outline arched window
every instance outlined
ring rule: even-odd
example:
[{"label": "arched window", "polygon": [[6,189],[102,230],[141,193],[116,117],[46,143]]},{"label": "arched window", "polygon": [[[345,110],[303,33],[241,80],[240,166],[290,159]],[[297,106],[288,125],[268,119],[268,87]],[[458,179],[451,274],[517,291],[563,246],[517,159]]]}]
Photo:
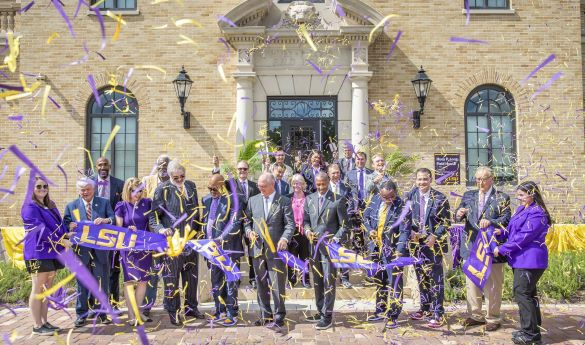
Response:
[{"label": "arched window", "polygon": [[516,181],[516,171],[515,167],[516,157],[515,114],[515,104],[512,95],[501,87],[494,85],[482,85],[471,92],[465,103],[466,147],[466,164],[468,185],[475,184],[475,173],[478,166],[483,165],[491,167],[498,183],[507,182],[512,183]]},{"label": "arched window", "polygon": [[124,180],[137,175],[137,127],[138,103],[131,91],[120,86],[114,87],[110,86],[99,90],[100,103],[92,96],[88,104],[87,113],[87,140],[86,147],[90,150],[93,163],[100,157],[110,135],[115,126],[119,125],[120,129],[111,144],[106,154],[112,166],[111,175]]}]

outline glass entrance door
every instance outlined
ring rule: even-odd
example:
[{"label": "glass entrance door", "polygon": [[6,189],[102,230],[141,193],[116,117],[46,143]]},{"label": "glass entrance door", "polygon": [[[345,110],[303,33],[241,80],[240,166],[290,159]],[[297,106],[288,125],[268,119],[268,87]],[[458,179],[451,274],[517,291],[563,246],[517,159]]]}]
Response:
[{"label": "glass entrance door", "polygon": [[308,152],[318,147],[321,140],[320,120],[290,120],[283,122],[282,131],[282,141],[287,153],[287,164],[291,165],[294,161],[294,156],[300,156],[304,158]]}]

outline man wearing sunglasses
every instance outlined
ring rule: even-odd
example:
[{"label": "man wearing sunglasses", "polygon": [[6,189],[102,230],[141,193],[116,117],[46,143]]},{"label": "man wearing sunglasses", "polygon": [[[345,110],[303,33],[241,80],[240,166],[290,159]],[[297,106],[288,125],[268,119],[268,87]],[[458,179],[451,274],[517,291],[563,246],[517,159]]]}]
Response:
[{"label": "man wearing sunglasses", "polygon": [[[242,219],[242,210],[243,198],[238,198],[237,194],[228,194],[224,184],[224,177],[219,174],[212,174],[208,186],[209,194],[202,198],[203,212],[202,221],[206,238],[214,240],[227,253],[234,263],[243,255],[242,234],[240,230],[240,223]],[[208,320],[212,323],[228,327],[235,326],[237,322],[238,311],[237,296],[238,291],[237,282],[228,282],[223,271],[217,266],[208,263],[211,279],[212,288],[211,289],[215,304],[215,312]]]},{"label": "man wearing sunglasses", "polygon": [[[166,236],[172,236],[175,231],[179,231],[181,237],[186,237],[186,228],[190,227],[194,231],[200,231],[200,214],[196,186],[194,182],[187,180],[185,167],[177,160],[172,160],[167,167],[170,180],[159,185],[156,189],[152,203],[152,211],[149,216],[149,222],[152,229],[157,232]],[[165,288],[164,304],[172,325],[180,325],[182,322],[180,314],[180,295],[179,277],[181,278],[182,286],[185,290],[185,315],[201,319],[205,316],[199,312],[197,291],[198,281],[198,253],[186,247],[182,253],[175,257],[163,256],[163,277]]]},{"label": "man wearing sunglasses", "polygon": [[[393,181],[388,180],[380,184],[380,192],[373,197],[371,202],[364,212],[363,222],[370,239],[369,246],[372,260],[382,265],[386,265],[396,258],[407,254],[406,244],[410,233],[410,227],[407,226],[408,218],[399,224],[395,224],[399,218],[405,204],[398,195],[397,186]],[[367,318],[367,322],[372,322],[385,320],[387,328],[398,328],[397,321],[402,309],[402,296],[403,282],[402,275],[403,269],[399,267],[390,267],[376,272],[376,303],[375,312]]]}]

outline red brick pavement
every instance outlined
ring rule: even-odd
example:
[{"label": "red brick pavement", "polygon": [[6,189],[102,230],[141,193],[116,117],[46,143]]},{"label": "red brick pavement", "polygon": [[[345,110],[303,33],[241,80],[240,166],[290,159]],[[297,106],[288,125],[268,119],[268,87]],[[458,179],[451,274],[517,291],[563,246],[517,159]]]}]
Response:
[{"label": "red brick pavement", "polygon": [[[324,331],[316,331],[312,325],[303,321],[303,311],[288,312],[288,326],[284,329],[276,331],[262,327],[253,327],[253,321],[258,317],[256,313],[246,312],[237,327],[225,328],[218,326],[212,327],[200,320],[192,320],[182,327],[176,327],[171,325],[163,310],[153,311],[154,322],[146,325],[150,344],[324,344],[364,345],[386,344],[510,344],[511,333],[517,327],[517,310],[512,306],[506,307],[504,313],[506,320],[502,329],[492,333],[484,333],[482,327],[474,327],[466,330],[457,323],[463,316],[460,311],[464,306],[452,307],[448,325],[441,329],[435,330],[427,328],[423,321],[413,322],[407,320],[404,312],[399,320],[400,328],[384,332],[383,323],[367,324],[362,321],[367,317],[366,313],[345,311],[336,313],[334,318],[335,326],[331,329]],[[64,329],[56,336],[31,336],[32,324],[27,308],[15,309],[16,316],[6,310],[0,311],[0,333],[4,338],[4,343],[21,344],[67,344],[69,337],[69,344],[140,344],[137,335],[129,325],[97,325],[93,330],[91,325],[78,329],[73,329],[69,335],[73,322],[63,311],[50,311],[50,322]],[[585,305],[548,305],[543,307],[543,328],[544,344],[585,344]]]}]

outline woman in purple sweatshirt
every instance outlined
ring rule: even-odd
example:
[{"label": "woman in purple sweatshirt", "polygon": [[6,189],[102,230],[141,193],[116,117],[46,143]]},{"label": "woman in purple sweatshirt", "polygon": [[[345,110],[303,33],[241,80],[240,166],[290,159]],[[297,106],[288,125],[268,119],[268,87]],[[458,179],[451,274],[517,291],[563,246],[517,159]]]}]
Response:
[{"label": "woman in purple sweatshirt", "polygon": [[51,287],[57,270],[64,267],[56,258],[64,248],[60,243],[66,233],[61,216],[55,204],[49,197],[49,188],[47,182],[37,177],[34,186],[32,198],[22,207],[21,214],[25,228],[24,249],[24,258],[27,270],[31,274],[32,282],[32,287],[29,299],[29,305],[34,321],[33,334],[44,335],[51,335],[60,329],[49,323],[47,319],[48,307],[48,302],[47,298],[40,300],[35,297]]},{"label": "woman in purple sweatshirt", "polygon": [[551,218],[543,200],[541,193],[537,185],[531,181],[527,181],[520,184],[516,189],[517,198],[521,204],[511,218],[507,228],[507,241],[494,250],[494,256],[502,255],[508,258],[508,263],[512,268],[514,273],[513,290],[515,299],[519,306],[520,322],[521,330],[513,332],[512,341],[516,344],[541,344],[541,336],[539,327],[541,323],[541,316],[536,287],[538,282],[548,265],[548,252],[545,241],[546,235],[551,224]]}]

